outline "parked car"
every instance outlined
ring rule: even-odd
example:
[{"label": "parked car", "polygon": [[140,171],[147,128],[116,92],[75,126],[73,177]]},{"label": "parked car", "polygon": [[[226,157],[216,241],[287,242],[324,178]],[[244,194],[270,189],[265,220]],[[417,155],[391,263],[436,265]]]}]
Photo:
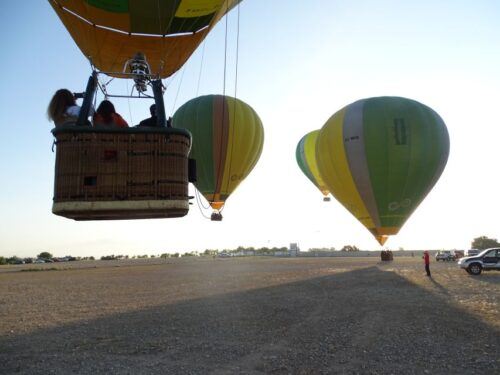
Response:
[{"label": "parked car", "polygon": [[451,251],[441,250],[443,251],[438,251],[435,256],[436,261],[453,261],[454,259],[454,257],[451,253]]},{"label": "parked car", "polygon": [[34,263],[37,264],[45,263],[45,260],[38,258],[40,259],[36,259],[32,262]]},{"label": "parked car", "polygon": [[468,257],[461,258],[458,262],[459,267],[466,270],[469,274],[474,275],[480,275],[482,271],[495,270],[500,270],[500,248],[491,248],[483,251],[477,255]]}]

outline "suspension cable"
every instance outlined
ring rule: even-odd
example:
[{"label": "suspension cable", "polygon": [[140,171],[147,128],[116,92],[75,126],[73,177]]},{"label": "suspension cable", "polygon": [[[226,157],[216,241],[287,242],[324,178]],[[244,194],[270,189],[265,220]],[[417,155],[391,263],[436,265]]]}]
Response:
[{"label": "suspension cable", "polygon": [[175,98],[173,104],[171,112],[172,115],[174,112],[174,111],[178,97],[182,83],[184,75],[186,69],[186,65],[184,65],[182,69],[181,77],[177,90]]},{"label": "suspension cable", "polygon": [[[133,126],[133,121],[130,102],[130,97],[128,97],[127,100],[128,104],[129,114],[130,126]],[[128,79],[126,79],[127,93],[129,88],[128,82]]]},{"label": "suspension cable", "polygon": [[198,97],[200,85],[202,73],[203,64],[204,60],[204,56],[206,43],[206,40],[204,40],[203,43],[201,60],[199,74],[198,80],[196,93],[195,97]]},{"label": "suspension cable", "polygon": [[[238,107],[237,92],[238,67],[239,57],[239,42],[240,20],[240,3],[238,3],[237,8],[237,27],[236,50],[235,76],[234,97],[233,120],[231,130],[231,139],[235,140],[234,139],[235,126],[234,125],[236,121],[236,116]],[[228,169],[229,175],[231,177],[233,149],[234,150],[233,144],[231,144],[229,159],[229,165]],[[230,182],[231,182],[231,178],[228,178],[226,185],[226,190],[228,190]]]}]

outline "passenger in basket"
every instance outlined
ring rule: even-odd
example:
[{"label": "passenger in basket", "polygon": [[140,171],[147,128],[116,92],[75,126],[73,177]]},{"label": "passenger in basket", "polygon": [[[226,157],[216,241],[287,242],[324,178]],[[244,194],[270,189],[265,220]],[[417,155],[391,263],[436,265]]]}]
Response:
[{"label": "passenger in basket", "polygon": [[[83,98],[83,94],[74,94],[70,91],[66,89],[59,89],[53,96],[49,104],[47,111],[48,119],[54,122],[57,127],[69,124],[75,124],[79,115],[81,107],[76,104],[76,95],[81,98]],[[88,116],[93,116],[94,110],[92,107]]]},{"label": "passenger in basket", "polygon": [[107,100],[103,100],[100,104],[93,118],[94,127],[108,127],[129,128],[128,124],[115,110],[114,106],[111,102]]},{"label": "passenger in basket", "polygon": [[151,117],[148,118],[143,120],[139,123],[138,127],[154,127],[158,126],[157,121],[156,109],[156,105],[154,104],[150,106],[150,109]]}]

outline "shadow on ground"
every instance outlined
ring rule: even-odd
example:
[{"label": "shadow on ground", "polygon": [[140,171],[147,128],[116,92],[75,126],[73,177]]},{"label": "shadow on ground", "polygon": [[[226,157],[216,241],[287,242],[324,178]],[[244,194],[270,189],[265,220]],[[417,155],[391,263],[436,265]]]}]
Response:
[{"label": "shadow on ground", "polygon": [[0,361],[2,373],[57,374],[107,374],[111,373],[130,374],[237,374],[406,373],[499,373],[498,350],[500,346],[500,333],[474,317],[450,305],[444,298],[428,292],[392,272],[385,272],[376,267],[364,269],[272,287],[193,300],[173,305],[167,305],[39,331],[30,334],[0,339]]}]

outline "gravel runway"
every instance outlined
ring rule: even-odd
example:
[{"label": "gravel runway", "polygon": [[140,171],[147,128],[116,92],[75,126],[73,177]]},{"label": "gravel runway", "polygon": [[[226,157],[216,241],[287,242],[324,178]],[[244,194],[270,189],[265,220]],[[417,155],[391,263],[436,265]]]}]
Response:
[{"label": "gravel runway", "polygon": [[[431,263],[432,279],[426,278],[421,258],[396,257],[393,262],[380,262],[378,258],[280,258],[251,257],[247,258],[206,258],[79,262],[53,265],[9,267],[0,267],[0,374],[354,374],[500,374],[500,272],[489,272],[477,277],[470,276],[454,263]],[[47,269],[39,272],[20,272],[33,268]]]}]

